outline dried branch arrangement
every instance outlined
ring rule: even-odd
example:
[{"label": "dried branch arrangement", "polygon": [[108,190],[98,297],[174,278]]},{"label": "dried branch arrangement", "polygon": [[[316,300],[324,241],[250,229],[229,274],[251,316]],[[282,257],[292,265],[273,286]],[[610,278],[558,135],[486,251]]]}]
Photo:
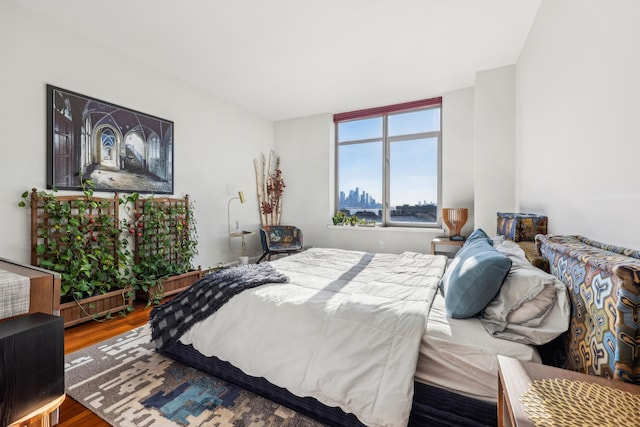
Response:
[{"label": "dried branch arrangement", "polygon": [[280,168],[280,158],[271,150],[267,161],[263,153],[261,157],[261,163],[256,159],[254,159],[254,165],[256,176],[257,194],[261,218],[261,223],[263,226],[270,225],[280,225],[283,189],[285,185]]}]

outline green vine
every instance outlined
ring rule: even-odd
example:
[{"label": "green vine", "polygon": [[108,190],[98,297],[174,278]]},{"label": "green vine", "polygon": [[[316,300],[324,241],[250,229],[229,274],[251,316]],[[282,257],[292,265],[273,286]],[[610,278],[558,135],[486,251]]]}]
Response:
[{"label": "green vine", "polygon": [[[32,264],[60,273],[61,277],[61,302],[74,301],[102,294],[118,289],[130,289],[126,296],[132,296],[136,289],[154,295],[150,303],[157,303],[165,295],[161,279],[193,270],[192,261],[197,252],[197,234],[192,202],[187,196],[183,199],[174,199],[149,197],[142,199],[138,193],[128,194],[118,198],[117,194],[111,199],[94,197],[94,185],[92,181],[86,180],[82,182],[82,196],[59,196],[56,189],[49,191],[24,191],[18,206],[32,208],[32,215],[36,214],[36,244],[32,254]],[[120,209],[126,213],[126,218],[120,219],[119,215]],[[135,244],[133,253],[128,249],[132,240]]]},{"label": "green vine", "polygon": [[148,303],[157,303],[164,295],[162,279],[170,276],[183,274],[193,269],[192,261],[197,252],[197,240],[196,223],[193,213],[193,202],[187,197],[180,199],[156,198],[152,196],[144,199],[135,194],[130,197],[135,205],[134,220],[128,224],[128,232],[135,240],[135,253],[134,262],[131,268],[132,272],[131,282],[136,288],[148,293],[154,297]]},{"label": "green vine", "polygon": [[93,194],[94,185],[91,180],[82,181],[82,192],[84,197],[57,197],[55,188],[52,192],[34,190],[30,193],[25,191],[18,205],[22,207],[32,206],[32,199],[37,205],[38,212],[37,231],[37,242],[35,248],[36,261],[32,259],[32,263],[61,274],[61,302],[76,300],[106,293],[112,290],[125,288],[129,283],[131,253],[128,248],[129,241],[124,237],[123,230],[124,223],[118,221],[116,212],[121,201],[116,198],[112,199],[95,198]]}]

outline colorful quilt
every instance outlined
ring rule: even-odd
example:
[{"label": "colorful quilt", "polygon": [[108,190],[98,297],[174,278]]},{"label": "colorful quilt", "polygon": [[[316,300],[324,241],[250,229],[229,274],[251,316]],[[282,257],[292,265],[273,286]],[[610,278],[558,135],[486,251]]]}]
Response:
[{"label": "colorful quilt", "polygon": [[537,239],[541,254],[549,260],[551,272],[568,286],[572,304],[572,312],[569,330],[566,337],[566,345],[569,368],[577,371],[632,383],[640,384],[640,251],[605,244],[579,236],[548,236],[538,235]]}]

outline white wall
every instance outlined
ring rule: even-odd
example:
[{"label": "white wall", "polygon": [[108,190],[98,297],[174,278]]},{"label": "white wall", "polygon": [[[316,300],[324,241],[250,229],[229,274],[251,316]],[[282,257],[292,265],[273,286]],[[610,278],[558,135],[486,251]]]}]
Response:
[{"label": "white wall", "polygon": [[274,150],[281,160],[281,168],[286,186],[283,197],[282,224],[298,226],[303,232],[304,246],[328,246],[326,225],[333,214],[332,207],[334,156],[333,146],[334,134],[331,114],[322,114],[314,116],[277,122],[274,126]]},{"label": "white wall", "polygon": [[[194,201],[199,238],[199,254],[195,263],[205,267],[237,259],[227,248],[227,201],[239,190],[255,195],[255,182],[252,159],[269,150],[273,143],[273,126],[271,122],[261,119],[210,96],[187,84],[160,71],[164,58],[158,58],[158,69],[151,69],[128,57],[123,56],[75,33],[72,26],[64,26],[28,12],[12,2],[0,2],[0,56],[2,63],[0,80],[2,131],[0,166],[0,214],[0,257],[29,263],[30,233],[29,211],[16,207],[22,192],[33,187],[44,189],[46,182],[46,96],[45,87],[46,83],[174,121],[175,196],[189,194]],[[233,204],[234,216],[245,228],[256,229],[259,223],[256,197],[247,197],[247,204]],[[250,247],[254,256],[260,254],[258,236],[251,236]]]},{"label": "white wall", "polygon": [[469,208],[469,218],[462,230],[462,235],[468,235],[473,231],[475,222],[474,197],[474,124],[475,118],[474,105],[475,93],[474,88],[467,88],[447,93],[443,97],[443,147],[442,208]]},{"label": "white wall", "polygon": [[515,159],[514,149],[515,145],[515,66],[508,66],[476,73],[474,131],[474,190],[475,228],[481,228],[490,235],[496,235],[496,212],[513,212],[515,207],[514,165]]},{"label": "white wall", "polygon": [[640,43],[640,2],[628,0],[600,1],[558,0],[544,0],[517,64],[517,136],[518,168],[517,175],[519,208],[525,211],[540,211],[549,216],[549,232],[561,234],[581,234],[599,241],[640,249],[640,192],[638,166],[640,155]]},{"label": "white wall", "polygon": [[[275,123],[274,140],[274,150],[281,156],[283,176],[287,186],[285,190],[282,222],[297,225],[303,230],[305,246],[334,247],[374,252],[398,253],[406,251],[429,252],[431,239],[444,233],[442,229],[375,228],[329,227],[334,210],[334,161],[335,157],[334,130],[331,113],[283,121]],[[443,94],[443,205],[454,207],[470,207],[471,218],[462,233],[469,233],[473,228],[473,88],[468,88]]]}]

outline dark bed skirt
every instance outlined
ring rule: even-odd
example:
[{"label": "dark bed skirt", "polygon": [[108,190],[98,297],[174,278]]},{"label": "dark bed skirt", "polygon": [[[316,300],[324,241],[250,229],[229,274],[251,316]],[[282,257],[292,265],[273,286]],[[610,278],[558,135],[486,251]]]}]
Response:
[{"label": "dark bed skirt", "polygon": [[[346,413],[339,408],[327,406],[310,397],[302,398],[294,395],[285,389],[274,385],[263,378],[251,377],[229,363],[214,357],[206,357],[188,345],[179,342],[169,348],[161,351],[162,354],[180,362],[198,369],[230,382],[326,424],[330,426],[360,427],[364,425],[352,414]],[[497,405],[464,396],[442,389],[416,382],[412,409],[409,423],[410,427],[437,426],[468,427],[497,426]]]}]

